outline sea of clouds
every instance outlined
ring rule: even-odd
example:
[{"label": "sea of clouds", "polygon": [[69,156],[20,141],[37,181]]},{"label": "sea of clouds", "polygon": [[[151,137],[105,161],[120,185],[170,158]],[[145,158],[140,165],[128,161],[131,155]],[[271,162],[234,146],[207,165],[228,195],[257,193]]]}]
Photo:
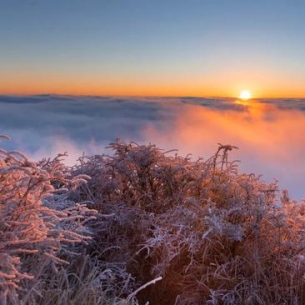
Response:
[{"label": "sea of clouds", "polygon": [[37,160],[47,157],[54,157],[57,153],[68,152],[66,163],[72,166],[83,153],[87,155],[109,153],[105,147],[118,138],[124,141],[132,141],[142,144],[152,143],[165,150],[178,149],[180,155],[192,154],[194,159],[201,157],[207,159],[215,153],[219,143],[235,145],[240,149],[231,152],[231,160],[240,160],[240,171],[261,174],[264,181],[280,180],[280,187],[289,189],[291,196],[299,201],[305,196],[305,99],[268,99],[245,102],[227,98],[196,98],[190,97],[168,98],[133,98],[113,97],[38,95],[35,96],[0,96],[0,134],[10,136],[11,140],[0,142],[1,147],[8,150],[20,150],[32,158]]}]

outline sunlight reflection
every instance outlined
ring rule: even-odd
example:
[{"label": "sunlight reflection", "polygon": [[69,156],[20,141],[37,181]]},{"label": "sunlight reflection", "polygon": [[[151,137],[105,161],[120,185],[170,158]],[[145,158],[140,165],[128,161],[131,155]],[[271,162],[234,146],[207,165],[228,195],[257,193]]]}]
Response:
[{"label": "sunlight reflection", "polygon": [[245,106],[245,107],[247,106],[251,106],[251,105],[253,101],[249,99],[236,99],[234,103],[238,105]]},{"label": "sunlight reflection", "polygon": [[250,99],[248,100],[241,100],[239,99],[234,102],[235,104],[240,106],[244,108],[242,110],[254,117],[264,116],[266,112],[274,111],[277,108],[273,105],[269,105],[260,103],[259,101]]}]

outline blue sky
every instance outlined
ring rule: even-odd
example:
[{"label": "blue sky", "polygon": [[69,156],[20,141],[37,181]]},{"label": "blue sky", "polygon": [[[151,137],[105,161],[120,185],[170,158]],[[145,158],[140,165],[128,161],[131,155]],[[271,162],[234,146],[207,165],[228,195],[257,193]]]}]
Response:
[{"label": "blue sky", "polygon": [[[164,1],[130,0],[92,1],[40,0],[0,0],[0,38],[1,44],[0,77],[6,81],[0,86],[1,93],[26,93],[26,88],[32,93],[87,93],[123,94],[136,93],[159,94],[173,95],[182,93],[198,95],[231,95],[247,86],[259,95],[273,96],[281,94],[286,96],[305,95],[304,87],[305,79],[305,1],[283,1],[279,0],[249,1],[191,0],[187,1],[173,0]],[[274,92],[278,87],[278,94]]]}]

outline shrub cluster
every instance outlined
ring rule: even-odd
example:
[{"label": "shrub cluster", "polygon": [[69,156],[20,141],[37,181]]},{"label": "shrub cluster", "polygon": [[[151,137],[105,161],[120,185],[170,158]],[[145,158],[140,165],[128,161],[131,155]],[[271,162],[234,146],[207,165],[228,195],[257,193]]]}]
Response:
[{"label": "shrub cluster", "polygon": [[139,145],[135,143],[125,143],[118,140],[108,146],[113,152],[109,155],[82,156],[74,167],[68,168],[57,158],[34,163],[18,152],[0,151],[0,282],[1,304],[107,304],[195,305],[208,304],[214,305],[305,304],[305,276],[304,223],[305,201],[298,203],[290,199],[287,191],[280,192],[276,182],[266,183],[257,175],[238,173],[238,163],[229,161],[228,154],[234,147],[230,145],[220,145],[215,155],[206,160],[201,159],[194,161],[188,156],[183,158],[173,151],[165,152],[153,145]]},{"label": "shrub cluster", "polygon": [[65,268],[78,252],[78,245],[87,243],[89,236],[85,223],[94,217],[95,211],[89,209],[83,204],[72,202],[68,199],[69,193],[87,180],[87,176],[69,176],[60,160],[61,154],[53,160],[43,160],[38,163],[30,161],[21,152],[15,151],[7,152],[1,148],[0,153],[0,304],[31,304],[43,299],[44,292],[48,285],[52,285],[52,275],[59,273],[59,267]]}]

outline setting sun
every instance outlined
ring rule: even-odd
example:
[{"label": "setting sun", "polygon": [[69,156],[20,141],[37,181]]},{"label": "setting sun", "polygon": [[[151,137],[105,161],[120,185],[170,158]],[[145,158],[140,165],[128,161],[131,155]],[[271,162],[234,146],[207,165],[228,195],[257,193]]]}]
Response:
[{"label": "setting sun", "polygon": [[251,98],[252,96],[251,92],[248,90],[244,90],[240,92],[239,98],[245,100],[247,100]]}]

